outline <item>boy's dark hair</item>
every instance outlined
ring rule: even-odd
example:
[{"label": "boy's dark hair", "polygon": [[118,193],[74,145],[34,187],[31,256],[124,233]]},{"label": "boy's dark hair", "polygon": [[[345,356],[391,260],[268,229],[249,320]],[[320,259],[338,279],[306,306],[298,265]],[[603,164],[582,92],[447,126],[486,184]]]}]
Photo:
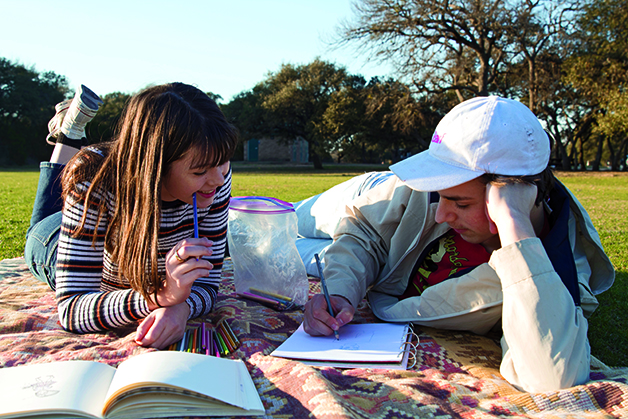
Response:
[{"label": "boy's dark hair", "polygon": [[486,173],[478,178],[485,185],[490,183],[496,186],[502,186],[507,184],[526,183],[535,184],[537,187],[537,196],[535,201],[535,205],[538,205],[548,197],[555,184],[555,177],[550,167],[549,166],[540,173],[535,175],[519,176],[508,176]]}]

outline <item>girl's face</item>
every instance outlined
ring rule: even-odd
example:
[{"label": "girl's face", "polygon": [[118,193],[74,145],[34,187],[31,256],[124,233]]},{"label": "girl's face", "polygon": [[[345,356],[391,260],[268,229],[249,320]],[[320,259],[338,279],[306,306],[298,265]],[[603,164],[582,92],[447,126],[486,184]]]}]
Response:
[{"label": "girl's face", "polygon": [[230,163],[227,162],[219,166],[200,168],[192,168],[193,153],[187,152],[182,157],[171,164],[169,169],[162,179],[161,198],[164,201],[172,201],[179,200],[192,205],[193,203],[193,194],[196,193],[197,199],[197,206],[200,208],[207,208],[213,203],[216,189],[224,184],[226,175],[228,174]]}]

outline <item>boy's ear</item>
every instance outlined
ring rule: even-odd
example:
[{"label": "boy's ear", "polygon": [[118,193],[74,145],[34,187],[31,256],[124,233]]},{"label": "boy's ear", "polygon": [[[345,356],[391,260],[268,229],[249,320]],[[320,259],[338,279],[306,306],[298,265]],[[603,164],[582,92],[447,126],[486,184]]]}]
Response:
[{"label": "boy's ear", "polygon": [[488,213],[488,209],[485,205],[485,214],[488,220],[489,226],[489,230],[491,233],[492,234],[498,234],[498,230],[496,225],[490,217]]}]

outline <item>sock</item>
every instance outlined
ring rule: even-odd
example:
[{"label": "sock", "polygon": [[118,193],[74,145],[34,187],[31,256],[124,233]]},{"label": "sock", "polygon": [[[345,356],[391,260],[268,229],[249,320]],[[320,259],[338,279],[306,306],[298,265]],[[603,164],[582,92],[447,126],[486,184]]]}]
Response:
[{"label": "sock", "polygon": [[67,137],[63,132],[59,132],[57,137],[56,139],[56,143],[58,143],[66,145],[80,150],[82,146],[87,146],[88,142],[86,137],[84,137],[80,139],[72,139]]}]

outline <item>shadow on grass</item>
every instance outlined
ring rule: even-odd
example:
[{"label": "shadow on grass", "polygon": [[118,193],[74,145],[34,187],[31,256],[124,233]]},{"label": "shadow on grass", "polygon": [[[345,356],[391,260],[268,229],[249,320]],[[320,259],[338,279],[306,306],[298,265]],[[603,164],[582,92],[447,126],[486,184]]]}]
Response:
[{"label": "shadow on grass", "polygon": [[613,367],[624,367],[628,366],[628,330],[628,312],[627,308],[628,294],[628,272],[617,271],[614,285],[607,291],[597,296],[600,305],[589,320],[589,329],[588,333],[591,346],[591,353],[607,365]]},{"label": "shadow on grass", "polygon": [[24,172],[39,172],[39,165],[26,165],[22,166],[0,166],[0,172],[11,172],[15,173]]}]

